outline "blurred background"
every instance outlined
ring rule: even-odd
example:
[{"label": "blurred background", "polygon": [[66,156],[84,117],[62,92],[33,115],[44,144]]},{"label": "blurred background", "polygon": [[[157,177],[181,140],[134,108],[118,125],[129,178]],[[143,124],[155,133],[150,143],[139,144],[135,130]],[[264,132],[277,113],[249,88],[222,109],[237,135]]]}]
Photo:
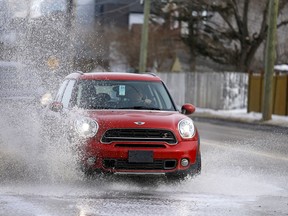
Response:
[{"label": "blurred background", "polygon": [[[249,87],[249,73],[263,73],[265,48],[268,26],[267,22],[269,1],[243,0],[239,1],[173,0],[151,0],[149,16],[146,72],[156,72],[167,83],[177,103],[190,102],[199,107],[217,109],[232,109],[249,107],[249,88],[256,92],[255,87]],[[65,76],[75,70],[80,70],[85,72],[96,71],[114,71],[139,72],[139,62],[141,38],[144,16],[144,1],[138,0],[24,0],[20,1],[12,0],[0,0],[0,59],[2,68],[9,63],[21,65],[21,71],[28,71],[41,81],[39,92],[43,92],[47,89],[54,88],[55,84]],[[281,73],[287,73],[288,42],[288,10],[287,1],[283,0],[279,2],[279,10],[277,26],[276,63],[280,68]],[[284,115],[288,113],[288,108],[286,102],[284,106]],[[261,97],[261,92],[255,96],[251,93],[253,97]],[[253,105],[250,111],[258,111]],[[285,84],[283,91],[287,91],[287,84]]]}]

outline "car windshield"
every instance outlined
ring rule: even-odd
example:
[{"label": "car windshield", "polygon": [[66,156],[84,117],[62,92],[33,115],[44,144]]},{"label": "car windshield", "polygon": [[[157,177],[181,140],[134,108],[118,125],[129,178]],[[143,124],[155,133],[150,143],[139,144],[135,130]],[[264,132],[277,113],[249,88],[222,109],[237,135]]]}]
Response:
[{"label": "car windshield", "polygon": [[76,106],[80,108],[89,109],[132,109],[155,110],[168,110],[166,111],[176,110],[174,105],[165,87],[162,82],[140,81],[133,81],[91,80],[79,80],[74,89],[73,95],[70,106]]}]

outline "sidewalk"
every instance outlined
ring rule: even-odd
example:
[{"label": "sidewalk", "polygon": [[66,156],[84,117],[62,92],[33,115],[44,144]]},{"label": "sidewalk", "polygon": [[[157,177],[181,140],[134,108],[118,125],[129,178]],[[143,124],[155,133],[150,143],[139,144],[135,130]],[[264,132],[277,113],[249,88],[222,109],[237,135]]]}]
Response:
[{"label": "sidewalk", "polygon": [[286,127],[287,127],[288,130],[288,116],[272,115],[272,120],[266,121],[264,122],[260,119],[262,119],[262,114],[253,112],[249,113],[248,114],[246,109],[232,110],[215,110],[200,108],[196,108],[196,112],[192,114],[192,117],[206,118],[209,119],[222,120],[246,123],[265,125],[273,126]]}]

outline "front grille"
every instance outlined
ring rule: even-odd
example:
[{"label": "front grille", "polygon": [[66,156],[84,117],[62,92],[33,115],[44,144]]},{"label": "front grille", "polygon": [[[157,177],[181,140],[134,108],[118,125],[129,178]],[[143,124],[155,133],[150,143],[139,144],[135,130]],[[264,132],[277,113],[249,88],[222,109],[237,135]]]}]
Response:
[{"label": "front grille", "polygon": [[173,169],[175,168],[177,164],[176,160],[154,160],[154,162],[150,163],[130,163],[126,160],[106,159],[104,159],[103,162],[103,166],[106,168],[122,170],[166,170]]},{"label": "front grille", "polygon": [[132,148],[165,148],[167,147],[163,144],[136,144],[138,145],[132,144],[117,144],[113,147]]},{"label": "front grille", "polygon": [[111,129],[106,131],[102,138],[102,142],[105,143],[110,143],[114,141],[136,141],[155,142],[166,142],[170,144],[174,144],[178,142],[177,141],[174,135],[171,131],[159,129]]}]

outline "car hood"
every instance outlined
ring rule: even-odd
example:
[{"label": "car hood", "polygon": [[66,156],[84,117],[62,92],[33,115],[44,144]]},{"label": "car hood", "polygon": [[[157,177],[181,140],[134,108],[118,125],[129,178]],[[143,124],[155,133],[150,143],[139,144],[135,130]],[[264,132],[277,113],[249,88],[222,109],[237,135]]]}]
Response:
[{"label": "car hood", "polygon": [[112,110],[106,111],[102,110],[100,111],[88,111],[88,116],[93,119],[97,120],[99,127],[110,128],[159,128],[174,129],[177,127],[178,123],[181,119],[188,118],[184,115],[178,112],[174,111],[142,111],[136,110],[138,111],[130,110],[132,111],[122,110]]}]

